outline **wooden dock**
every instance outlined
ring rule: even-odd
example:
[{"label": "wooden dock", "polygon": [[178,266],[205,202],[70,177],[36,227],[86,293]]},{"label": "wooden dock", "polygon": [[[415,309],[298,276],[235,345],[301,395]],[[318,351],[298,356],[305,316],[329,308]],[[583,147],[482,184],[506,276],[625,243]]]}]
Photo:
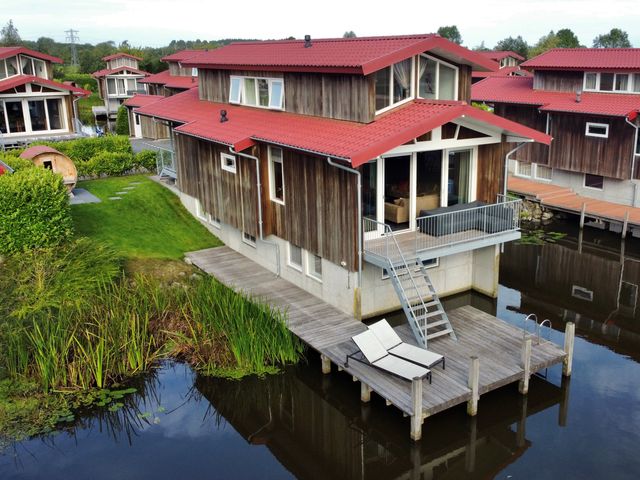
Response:
[{"label": "wooden dock", "polygon": [[[361,383],[361,399],[368,402],[373,391],[412,418],[412,438],[419,439],[424,418],[465,402],[470,415],[476,415],[479,396],[513,382],[520,382],[520,392],[527,393],[530,375],[552,365],[565,362],[565,375],[570,375],[572,348],[572,328],[567,338],[565,351],[544,339],[538,340],[529,335],[524,339],[523,331],[468,305],[448,312],[449,317],[458,338],[441,337],[432,341],[428,349],[446,356],[446,370],[437,365],[432,371],[432,383],[419,381],[407,382],[360,362],[351,360],[345,367],[346,355],[358,350],[351,337],[365,330],[366,325],[262,267],[226,246],[186,253],[186,259],[228,286],[286,311],[288,325],[291,331],[309,346],[320,353],[323,359],[323,371],[329,374],[331,362]],[[407,324],[395,329],[404,340],[416,344]]]}]

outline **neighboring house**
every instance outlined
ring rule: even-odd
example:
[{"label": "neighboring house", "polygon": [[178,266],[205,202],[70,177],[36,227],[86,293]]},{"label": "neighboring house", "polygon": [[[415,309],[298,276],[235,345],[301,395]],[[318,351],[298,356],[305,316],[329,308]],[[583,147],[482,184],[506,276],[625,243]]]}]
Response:
[{"label": "neighboring house", "polygon": [[475,83],[485,78],[490,77],[526,76],[530,76],[529,72],[520,68],[520,63],[526,59],[513,51],[480,51],[479,53],[497,63],[495,71],[474,71],[472,74],[472,83]]},{"label": "neighboring house", "polygon": [[539,145],[527,146],[513,155],[509,167],[511,174],[525,178],[570,188],[580,196],[640,207],[640,191],[637,186],[640,175],[637,164],[640,159],[640,141],[638,137],[640,102],[640,49],[553,49],[523,63],[522,67],[533,71],[533,77],[488,78],[474,85],[472,91],[472,100],[493,105],[497,114],[545,132],[555,139],[550,147]]},{"label": "neighboring house", "polygon": [[102,60],[106,62],[106,68],[93,73],[92,76],[97,79],[98,87],[98,92],[104,103],[104,107],[93,107],[94,116],[106,116],[109,118],[115,118],[118,109],[126,99],[130,98],[136,93],[147,93],[146,85],[140,81],[151,74],[139,69],[138,63],[141,58],[122,52],[120,52],[104,57]]},{"label": "neighboring house", "polygon": [[0,145],[5,146],[20,145],[36,140],[52,140],[70,138],[79,135],[75,100],[90,93],[86,90],[69,85],[53,81],[53,63],[62,63],[61,59],[21,47],[0,47]]},{"label": "neighboring house", "polygon": [[494,62],[434,34],[350,39],[294,40],[235,43],[182,62],[183,66],[198,68],[199,86],[134,110],[140,115],[172,122],[178,186],[183,203],[226,244],[293,283],[360,319],[402,307],[414,326],[425,319],[414,311],[427,295],[432,280],[439,294],[451,294],[472,288],[494,297],[497,293],[499,244],[519,237],[517,209],[520,203],[497,200],[504,187],[505,152],[517,144],[534,140],[549,144],[549,136],[469,105],[472,70],[491,70]]}]

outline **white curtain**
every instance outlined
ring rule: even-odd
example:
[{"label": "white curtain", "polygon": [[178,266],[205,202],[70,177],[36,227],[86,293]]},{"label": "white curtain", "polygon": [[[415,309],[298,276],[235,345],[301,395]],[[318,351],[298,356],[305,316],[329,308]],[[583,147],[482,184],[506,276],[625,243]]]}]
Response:
[{"label": "white curtain", "polygon": [[400,98],[402,99],[406,98],[410,95],[411,73],[411,59],[409,59],[399,62],[393,65],[394,80],[403,90],[401,95],[398,95],[398,92],[394,92],[394,97],[396,97],[396,100]]}]

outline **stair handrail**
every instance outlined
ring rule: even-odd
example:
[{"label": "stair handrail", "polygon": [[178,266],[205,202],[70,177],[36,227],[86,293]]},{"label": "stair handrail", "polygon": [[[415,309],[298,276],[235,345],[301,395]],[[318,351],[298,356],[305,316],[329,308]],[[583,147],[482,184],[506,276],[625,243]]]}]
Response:
[{"label": "stair handrail", "polygon": [[523,329],[523,339],[526,338],[527,333],[529,333],[527,329],[527,321],[532,320],[535,322],[536,326],[536,331],[538,323],[537,319],[537,315],[533,313],[531,313],[524,318],[522,327]]},{"label": "stair handrail", "polygon": [[542,327],[546,324],[548,324],[549,334],[549,338],[546,340],[550,341],[550,334],[552,327],[552,323],[550,319],[544,319],[544,320],[539,323],[539,325],[536,321],[537,346],[538,345],[540,344],[541,332]]}]

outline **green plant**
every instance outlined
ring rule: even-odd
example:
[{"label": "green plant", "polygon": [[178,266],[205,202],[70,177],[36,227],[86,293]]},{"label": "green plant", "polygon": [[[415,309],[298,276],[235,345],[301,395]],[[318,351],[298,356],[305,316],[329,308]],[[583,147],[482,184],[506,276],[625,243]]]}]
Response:
[{"label": "green plant", "polygon": [[69,208],[68,193],[61,177],[46,169],[34,168],[18,169],[14,174],[0,176],[0,254],[10,254],[34,248],[45,247],[58,244],[69,238],[73,232],[73,226]]},{"label": "green plant", "polygon": [[122,175],[134,169],[134,158],[132,154],[116,152],[102,151],[91,158],[93,159],[84,167],[87,173],[99,176],[104,175],[111,176]]},{"label": "green plant", "polygon": [[124,106],[120,106],[117,112],[115,128],[116,128],[116,135],[129,135],[129,117],[127,108]]},{"label": "green plant", "polygon": [[134,162],[137,167],[141,167],[145,169],[150,172],[156,172],[156,151],[152,150],[142,150],[135,155],[135,160]]},{"label": "green plant", "polygon": [[25,159],[9,154],[0,154],[0,159],[15,171],[20,170],[26,168],[31,168],[35,166],[32,161]]}]

